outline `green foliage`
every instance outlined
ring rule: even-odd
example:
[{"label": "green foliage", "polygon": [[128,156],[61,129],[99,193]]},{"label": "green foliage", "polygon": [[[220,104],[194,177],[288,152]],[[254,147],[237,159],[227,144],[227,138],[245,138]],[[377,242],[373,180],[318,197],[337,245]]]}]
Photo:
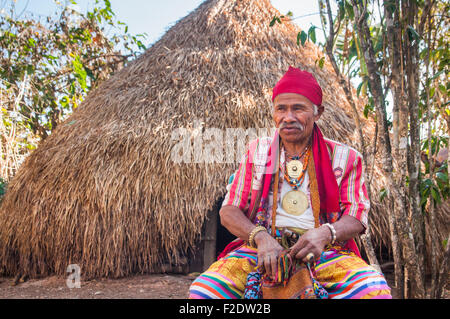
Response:
[{"label": "green foliage", "polygon": [[281,18],[284,16],[278,17],[279,16],[274,16],[269,25],[271,27],[273,27],[277,21],[280,25],[282,23],[281,20]]},{"label": "green foliage", "polygon": [[316,34],[315,32],[316,26],[311,26],[308,30],[308,32],[303,31],[298,32],[297,37],[297,45],[300,45],[304,46],[307,40],[309,40],[314,43],[316,43]]},{"label": "green foliage", "polygon": [[274,16],[269,24],[270,27],[272,27],[277,23],[281,24],[282,23],[282,19],[284,19],[288,17],[292,17],[293,15],[293,14],[290,10],[286,15],[276,16]]},{"label": "green foliage", "polygon": [[316,43],[316,36],[315,31],[316,27],[315,26],[311,26],[308,31],[308,38],[314,43]]},{"label": "green foliage", "polygon": [[297,34],[297,45],[299,45],[301,41],[301,45],[304,46],[306,41],[308,37],[307,33],[303,31],[302,31]]},{"label": "green foliage", "polygon": [[431,136],[431,143],[426,139],[422,144],[423,156],[429,157],[430,150],[432,159],[431,164],[428,160],[424,161],[424,167],[425,167],[421,181],[420,186],[421,202],[422,210],[424,213],[427,209],[426,205],[432,200],[436,206],[450,197],[450,188],[448,172],[448,165],[447,161],[437,164],[435,159],[442,148],[448,147],[448,138],[441,136]]},{"label": "green foliage", "polygon": [[388,194],[388,190],[387,190],[384,188],[382,188],[379,193],[380,202],[384,202],[383,201]]},{"label": "green foliage", "polygon": [[[0,88],[8,91],[8,95],[15,97],[9,101],[2,101],[2,109],[17,116],[3,117],[6,122],[13,120],[26,132],[44,139],[79,105],[90,91],[146,48],[141,41],[146,36],[129,34],[126,24],[116,20],[109,0],[96,0],[93,9],[85,14],[79,13],[68,7],[59,6],[57,16],[47,17],[45,21],[37,20],[31,16],[15,20],[13,1],[11,14],[0,14]],[[72,5],[77,1],[71,0]]]},{"label": "green foliage", "polygon": [[7,184],[5,180],[3,180],[0,176],[0,204],[1,202],[3,197],[6,191]]},{"label": "green foliage", "polygon": [[433,201],[435,205],[438,205],[449,198],[450,190],[447,169],[447,165],[444,165],[435,175],[435,177],[433,178],[426,177],[421,180],[420,188],[421,200],[422,211],[425,212],[427,211],[426,205],[428,201]]},{"label": "green foliage", "polygon": [[316,61],[319,67],[322,69],[324,65],[325,61],[325,57],[324,56],[322,57],[317,61]]}]

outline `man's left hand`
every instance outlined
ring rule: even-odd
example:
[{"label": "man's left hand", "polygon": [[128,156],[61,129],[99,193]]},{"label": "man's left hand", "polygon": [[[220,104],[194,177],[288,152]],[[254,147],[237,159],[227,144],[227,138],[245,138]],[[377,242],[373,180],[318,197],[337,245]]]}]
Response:
[{"label": "man's left hand", "polygon": [[328,228],[326,226],[308,230],[307,232],[300,237],[296,244],[292,246],[289,254],[294,258],[302,260],[306,263],[306,256],[311,252],[314,256],[314,260],[319,258],[324,248],[327,244],[331,242],[331,234]]}]

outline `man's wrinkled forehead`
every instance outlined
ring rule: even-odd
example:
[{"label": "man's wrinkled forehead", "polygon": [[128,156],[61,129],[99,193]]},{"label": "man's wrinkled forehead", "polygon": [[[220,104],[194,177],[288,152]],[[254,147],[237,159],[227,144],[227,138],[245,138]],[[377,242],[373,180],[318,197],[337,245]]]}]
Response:
[{"label": "man's wrinkled forehead", "polygon": [[273,101],[273,106],[280,105],[303,105],[305,106],[314,105],[314,104],[310,99],[303,95],[295,93],[282,93],[278,95],[277,95]]}]

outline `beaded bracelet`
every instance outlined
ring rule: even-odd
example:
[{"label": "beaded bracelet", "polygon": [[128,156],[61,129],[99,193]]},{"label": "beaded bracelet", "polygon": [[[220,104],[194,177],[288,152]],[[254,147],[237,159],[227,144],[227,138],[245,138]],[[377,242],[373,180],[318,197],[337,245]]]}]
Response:
[{"label": "beaded bracelet", "polygon": [[249,240],[248,241],[250,246],[254,248],[256,248],[256,246],[254,242],[254,238],[258,232],[259,233],[261,231],[266,231],[267,229],[265,227],[261,226],[257,226],[250,232],[249,236]]},{"label": "beaded bracelet", "polygon": [[333,225],[329,224],[330,223],[326,223],[322,225],[324,225],[327,226],[330,230],[332,237],[331,244],[333,245],[336,241],[336,231]]}]

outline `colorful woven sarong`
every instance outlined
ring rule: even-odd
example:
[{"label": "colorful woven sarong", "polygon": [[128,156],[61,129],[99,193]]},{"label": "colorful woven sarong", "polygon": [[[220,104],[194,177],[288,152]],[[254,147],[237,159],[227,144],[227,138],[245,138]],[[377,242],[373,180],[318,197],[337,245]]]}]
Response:
[{"label": "colorful woven sarong", "polygon": [[315,275],[322,285],[328,291],[329,299],[391,299],[390,289],[383,275],[378,272],[353,253],[340,251],[333,249],[323,252],[315,267]]},{"label": "colorful woven sarong", "polygon": [[[384,277],[352,252],[344,251],[333,247],[325,250],[316,262],[314,269],[315,279],[327,290],[329,298],[339,299],[352,298],[368,299],[373,298],[382,298],[387,299],[391,298],[390,290]],[[243,297],[248,274],[256,270],[257,260],[257,250],[248,246],[244,245],[212,264],[209,269],[198,277],[191,285],[189,299],[238,299]]]}]

